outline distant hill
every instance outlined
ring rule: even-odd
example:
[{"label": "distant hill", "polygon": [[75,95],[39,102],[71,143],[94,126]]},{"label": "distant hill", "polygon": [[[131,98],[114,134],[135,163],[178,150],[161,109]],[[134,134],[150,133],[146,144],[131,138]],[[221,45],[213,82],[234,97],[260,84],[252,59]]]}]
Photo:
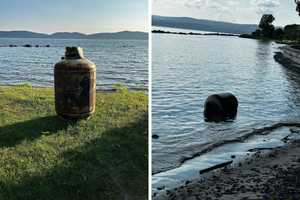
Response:
[{"label": "distant hill", "polygon": [[58,33],[54,33],[48,36],[48,37],[52,38],[63,39],[82,39],[87,37],[87,35],[85,34],[80,33],[76,32],[56,32]]},{"label": "distant hill", "polygon": [[148,39],[148,33],[142,32],[138,32],[122,31],[124,32],[108,33],[97,33],[88,35],[88,38],[97,39],[140,39],[145,40],[143,39]]},{"label": "distant hill", "polygon": [[178,28],[195,30],[213,32],[231,33],[236,34],[241,34],[250,33],[254,31],[258,28],[257,25],[251,24],[240,24],[225,22],[209,20],[198,19],[185,17],[173,17],[161,16],[153,15],[152,18],[152,25],[154,26],[158,26],[174,28]]},{"label": "distant hill", "polygon": [[50,35],[48,35],[40,33],[36,33],[27,31],[0,31],[0,37],[3,38],[45,38]]},{"label": "distant hill", "polygon": [[24,31],[0,31],[0,38],[45,38],[66,39],[135,39],[144,40],[148,39],[148,33],[142,32],[135,32],[127,31],[111,33],[102,33],[86,34],[75,32],[59,32],[51,34],[35,33],[36,32]]}]

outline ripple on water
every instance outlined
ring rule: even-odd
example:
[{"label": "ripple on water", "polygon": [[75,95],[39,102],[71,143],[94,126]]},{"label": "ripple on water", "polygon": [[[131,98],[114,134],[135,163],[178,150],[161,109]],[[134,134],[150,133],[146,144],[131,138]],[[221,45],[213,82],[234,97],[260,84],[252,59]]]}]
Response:
[{"label": "ripple on water", "polygon": [[[111,88],[114,83],[121,83],[130,88],[137,89],[147,90],[148,84],[148,49],[146,40],[76,40],[54,39],[8,39],[0,38],[0,46],[9,46],[11,43],[20,46],[15,48],[5,47],[0,47],[0,84],[18,84],[24,82],[30,82],[34,85],[43,86],[53,86],[53,70],[54,64],[64,55],[64,46],[80,46],[84,48],[85,56],[97,64],[97,88]],[[50,43],[51,48],[27,48],[19,47],[25,44],[29,44],[45,46]]]}]

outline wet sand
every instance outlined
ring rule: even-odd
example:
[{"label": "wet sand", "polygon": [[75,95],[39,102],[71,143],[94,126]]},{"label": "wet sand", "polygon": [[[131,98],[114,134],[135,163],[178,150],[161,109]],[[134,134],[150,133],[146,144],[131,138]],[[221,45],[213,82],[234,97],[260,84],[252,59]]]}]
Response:
[{"label": "wet sand", "polygon": [[155,193],[153,195],[153,199],[169,199],[173,200],[177,199],[192,200],[204,199],[211,200],[260,200],[267,199],[300,200],[300,140],[295,140],[290,142],[285,146],[272,149],[257,150],[253,155],[246,158],[243,162],[236,165],[215,170],[207,176],[197,179],[194,181],[187,181],[183,186],[171,190],[167,190],[159,195]]}]

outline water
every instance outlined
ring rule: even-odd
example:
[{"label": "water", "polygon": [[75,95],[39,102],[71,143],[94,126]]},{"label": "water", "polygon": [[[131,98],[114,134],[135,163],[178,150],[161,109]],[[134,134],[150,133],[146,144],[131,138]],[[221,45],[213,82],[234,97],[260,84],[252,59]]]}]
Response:
[{"label": "water", "polygon": [[[283,121],[298,121],[300,117],[300,84],[299,73],[287,69],[275,62],[273,58],[274,52],[278,50],[278,44],[234,37],[206,36],[196,36],[153,34],[153,72],[152,76],[153,88],[152,100],[153,124],[153,134],[160,135],[159,139],[152,139],[153,173],[158,177],[166,172],[181,166],[183,161],[200,152],[204,151],[220,141],[233,139],[248,133],[254,128],[262,128]],[[203,107],[205,99],[212,93],[231,92],[236,95],[239,101],[239,109],[236,121],[216,124],[203,122]],[[176,178],[175,174],[169,173],[173,175],[167,178]]]},{"label": "water", "polygon": [[[120,83],[131,89],[147,90],[148,84],[148,40],[103,40],[81,39],[11,39],[0,38],[0,85],[7,84],[11,84],[30,83],[35,86],[42,86],[53,87],[53,70],[54,64],[60,60],[64,53],[66,46],[79,46],[84,49],[85,57],[89,59],[95,63],[97,67],[97,89],[111,89],[114,84]],[[46,46],[49,43],[50,48],[41,47],[25,48],[21,46],[26,44]],[[11,44],[20,46],[18,47],[6,47]]]}]

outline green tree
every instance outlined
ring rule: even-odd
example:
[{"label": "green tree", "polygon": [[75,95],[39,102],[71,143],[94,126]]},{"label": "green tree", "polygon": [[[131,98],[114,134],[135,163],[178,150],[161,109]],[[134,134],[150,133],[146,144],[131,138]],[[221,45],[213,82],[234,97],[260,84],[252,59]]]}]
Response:
[{"label": "green tree", "polygon": [[296,10],[298,13],[300,17],[300,1],[299,0],[295,0],[296,5],[297,4]]}]

